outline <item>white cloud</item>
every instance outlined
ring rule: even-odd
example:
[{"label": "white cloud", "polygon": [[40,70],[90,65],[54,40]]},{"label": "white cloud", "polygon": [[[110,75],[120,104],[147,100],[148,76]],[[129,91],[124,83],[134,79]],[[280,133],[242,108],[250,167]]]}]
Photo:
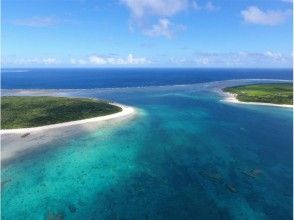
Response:
[{"label": "white cloud", "polygon": [[109,55],[110,56],[93,55],[82,57],[72,57],[67,60],[60,60],[53,57],[31,58],[22,58],[15,55],[11,55],[3,56],[1,62],[2,66],[17,67],[17,66],[22,67],[26,66],[30,67],[37,66],[52,66],[52,67],[61,65],[70,66],[87,66],[91,67],[96,66],[141,66],[139,65],[148,66],[158,66],[156,65],[171,66],[196,67],[292,67],[293,61],[293,53],[289,53],[285,54],[277,51],[271,51],[269,50],[264,52],[248,52],[244,51],[227,53],[210,53],[212,52],[190,54],[186,56],[177,56],[173,57],[167,55],[155,56],[151,59],[141,56],[135,56],[131,53],[125,56],[119,56],[115,54]]},{"label": "white cloud", "polygon": [[162,36],[169,38],[171,38],[177,30],[182,29],[184,29],[184,27],[179,25],[175,25],[171,23],[168,19],[159,19],[157,24],[152,25],[152,26],[150,29],[144,30],[144,33],[149,36],[153,37]]},{"label": "white cloud", "polygon": [[99,65],[103,65],[107,63],[106,59],[102,57],[94,55],[93,55],[89,57],[88,58],[90,63],[92,64]]},{"label": "white cloud", "polygon": [[196,10],[201,10],[202,8],[197,2],[196,0],[192,2],[192,7]]},{"label": "white cloud", "polygon": [[56,58],[43,58],[45,59],[41,59],[41,63],[43,63],[47,65],[55,64],[59,63],[58,62]]},{"label": "white cloud", "polygon": [[209,10],[210,11],[214,11],[220,9],[218,7],[213,4],[213,3],[209,1],[210,2],[207,2],[206,6],[205,4],[205,9]]},{"label": "white cloud", "polygon": [[144,57],[135,57],[131,54],[129,54],[127,58],[127,62],[125,63],[130,64],[136,64],[134,65],[141,64],[145,64],[151,62],[149,61]]},{"label": "white cloud", "polygon": [[84,65],[88,62],[86,60],[80,59],[70,58],[70,63],[73,64],[77,64]]},{"label": "white cloud", "polygon": [[292,11],[290,10],[283,11],[279,10],[271,10],[263,11],[258,8],[259,7],[254,6],[250,6],[245,10],[241,11],[241,15],[242,15],[245,22],[248,23],[263,25],[268,25],[273,26],[278,25],[283,23],[292,15]]},{"label": "white cloud", "polygon": [[240,64],[240,58],[238,53],[197,53],[191,61],[198,65],[203,66],[217,65],[222,66],[235,66]]},{"label": "white cloud", "polygon": [[54,65],[59,63],[59,61],[55,58],[50,57],[48,58],[17,58],[11,62],[18,65],[25,65],[29,64],[36,65],[40,64],[43,65]]},{"label": "white cloud", "polygon": [[[169,18],[179,13],[184,11],[189,8],[191,0],[121,0],[122,3],[129,9],[132,16],[130,17],[132,18],[129,23],[129,28],[132,33],[134,31],[134,27],[138,27],[145,35],[153,37],[159,36],[163,36],[169,38],[174,35],[177,30],[182,30],[184,26],[175,24],[172,23]],[[154,20],[157,20],[157,23],[154,23]]]},{"label": "white cloud", "polygon": [[204,10],[211,11],[215,11],[219,9],[220,8],[216,6],[210,1],[209,1],[204,5],[199,5],[196,0],[194,0],[192,3],[192,7],[196,10]]},{"label": "white cloud", "polygon": [[127,54],[129,55],[125,58],[119,57],[115,57],[92,55],[87,57],[83,59],[70,58],[70,63],[76,65],[140,65],[147,64],[151,63],[151,61],[144,57],[136,57],[132,54]]},{"label": "white cloud", "polygon": [[146,16],[154,16],[167,17],[175,15],[175,14],[186,9],[188,5],[188,1],[186,0],[121,0],[121,2],[127,6],[131,11],[132,15],[136,18],[142,18]]},{"label": "white cloud", "polygon": [[[201,6],[197,4],[196,0],[121,0],[122,4],[124,4],[130,11],[132,19],[128,23],[130,32],[133,32],[135,26],[139,28],[145,35],[153,37],[157,37],[161,36],[171,38],[177,31],[185,29],[185,25],[177,24],[171,22],[171,17],[175,15],[191,8],[205,10],[209,11],[213,11],[219,9],[210,1],[206,2],[206,4]],[[154,20],[157,20],[157,23],[154,23]]]},{"label": "white cloud", "polygon": [[188,57],[189,58],[183,57],[171,58],[169,59],[170,63],[175,65],[190,66],[208,67],[212,66],[231,67],[256,67],[279,66],[291,66],[293,58],[291,55],[279,53],[277,52],[267,51],[263,53],[251,52],[243,52],[221,53],[197,53]]},{"label": "white cloud", "polygon": [[281,0],[282,2],[293,3],[293,0]]},{"label": "white cloud", "polygon": [[173,37],[177,32],[180,32],[186,30],[186,26],[179,24],[175,24],[169,21],[171,20],[168,19],[159,19],[157,24],[152,25],[152,27],[148,30],[146,29],[144,33],[152,37],[157,36],[163,36],[169,38]]},{"label": "white cloud", "polygon": [[282,54],[281,53],[277,53],[269,51],[268,51],[264,53],[264,56],[269,58],[273,60],[284,60],[284,58]]},{"label": "white cloud", "polygon": [[57,24],[58,24],[58,20],[53,16],[48,16],[46,17],[35,17],[24,19],[17,19],[13,21],[12,20],[12,24],[19,26],[39,27],[49,26],[53,26]]}]

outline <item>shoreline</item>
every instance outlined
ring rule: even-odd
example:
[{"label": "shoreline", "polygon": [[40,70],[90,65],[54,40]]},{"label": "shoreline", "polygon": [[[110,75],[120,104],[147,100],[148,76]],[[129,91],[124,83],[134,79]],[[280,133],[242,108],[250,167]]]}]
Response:
[{"label": "shoreline", "polygon": [[293,108],[293,105],[281,104],[268,103],[256,102],[247,102],[239,101],[236,96],[238,95],[231,93],[222,91],[222,92],[225,96],[225,99],[220,101],[227,102],[237,104],[241,104],[254,105],[267,106],[276,107],[289,108]]},{"label": "shoreline", "polygon": [[132,115],[136,113],[136,109],[132,107],[123,105],[116,103],[109,103],[118,107],[122,108],[122,111],[113,114],[91,118],[73,121],[66,122],[48,125],[36,127],[27,128],[7,129],[2,129],[0,130],[0,134],[20,134],[25,133],[36,132],[51,129],[62,128],[77,125],[81,125],[89,123],[99,122],[103,122],[114,119],[121,118]]}]

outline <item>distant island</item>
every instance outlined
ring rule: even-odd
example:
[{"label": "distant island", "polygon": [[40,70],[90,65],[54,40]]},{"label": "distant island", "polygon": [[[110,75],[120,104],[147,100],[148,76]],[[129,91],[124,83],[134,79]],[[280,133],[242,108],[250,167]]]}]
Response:
[{"label": "distant island", "polygon": [[3,96],[1,102],[1,129],[10,129],[27,128],[43,126],[86,119],[113,114],[123,111],[122,107],[115,105],[107,103],[109,102],[85,98],[71,98],[61,97],[39,96]]},{"label": "distant island", "polygon": [[237,101],[243,102],[266,103],[270,104],[283,105],[293,105],[293,84],[291,83],[269,83],[267,84],[258,84],[244,85],[224,88],[223,91],[226,92],[233,94],[235,96],[231,99],[237,98]]}]

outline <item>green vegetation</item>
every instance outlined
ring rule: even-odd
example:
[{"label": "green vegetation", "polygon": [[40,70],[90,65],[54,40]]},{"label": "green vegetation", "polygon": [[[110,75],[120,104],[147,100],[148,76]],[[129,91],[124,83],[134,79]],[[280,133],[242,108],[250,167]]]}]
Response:
[{"label": "green vegetation", "polygon": [[237,98],[239,101],[248,102],[260,102],[264,103],[283,104],[287,104],[292,105],[293,103],[293,84],[291,83],[272,83],[270,84],[261,84],[245,85],[225,88],[223,91],[228,92],[235,94],[237,94]]},{"label": "green vegetation", "polygon": [[104,101],[99,101],[91,99],[81,98],[50,97],[48,96],[37,97],[25,96],[3,96],[1,102],[1,123],[2,129],[22,128],[42,126],[52,124],[66,122],[107,115],[123,111],[120,107],[109,104]]}]

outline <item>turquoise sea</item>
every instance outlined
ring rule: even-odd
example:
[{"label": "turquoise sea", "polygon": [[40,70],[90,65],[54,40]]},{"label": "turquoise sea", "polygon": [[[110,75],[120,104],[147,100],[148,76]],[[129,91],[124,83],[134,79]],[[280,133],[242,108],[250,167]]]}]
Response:
[{"label": "turquoise sea", "polygon": [[62,90],[62,95],[104,98],[139,108],[139,114],[134,119],[69,138],[49,143],[47,148],[20,158],[12,163],[2,165],[2,196],[1,215],[3,220],[20,219],[171,219],[249,219],[292,219],[292,186],[292,161],[293,157],[292,144],[293,120],[292,109],[230,104],[222,102],[223,97],[216,91],[227,82],[217,82],[178,86],[160,86],[137,88],[92,89],[76,90]]}]

